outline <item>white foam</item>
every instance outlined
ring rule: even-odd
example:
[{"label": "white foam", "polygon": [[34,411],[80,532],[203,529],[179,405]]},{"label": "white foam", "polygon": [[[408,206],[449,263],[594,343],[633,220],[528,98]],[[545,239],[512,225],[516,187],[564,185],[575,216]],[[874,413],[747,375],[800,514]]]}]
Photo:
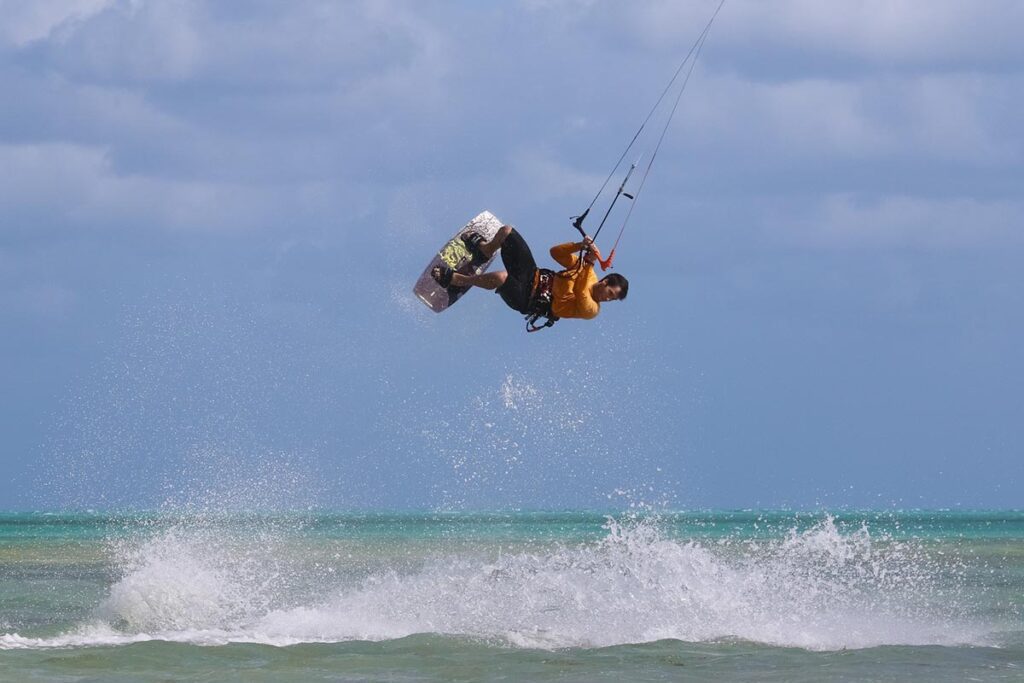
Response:
[{"label": "white foam", "polygon": [[[548,546],[495,556],[481,550],[434,556],[404,570],[377,568],[356,579],[325,581],[323,567],[298,577],[260,556],[258,549],[211,545],[207,534],[194,538],[175,529],[148,541],[136,550],[122,579],[113,585],[94,620],[66,634],[50,638],[26,638],[13,633],[0,636],[0,649],[118,645],[155,639],[209,645],[246,641],[286,646],[294,643],[393,639],[419,633],[468,636],[520,647],[596,647],[670,639],[693,642],[741,639],[765,644],[820,650],[896,645],[987,644],[987,628],[969,619],[947,568],[938,564],[917,544],[874,540],[866,529],[843,535],[828,518],[814,528],[773,541],[693,542],[666,537],[654,523],[609,524],[604,540],[572,547]],[[261,544],[260,549],[275,556],[289,551]]]}]

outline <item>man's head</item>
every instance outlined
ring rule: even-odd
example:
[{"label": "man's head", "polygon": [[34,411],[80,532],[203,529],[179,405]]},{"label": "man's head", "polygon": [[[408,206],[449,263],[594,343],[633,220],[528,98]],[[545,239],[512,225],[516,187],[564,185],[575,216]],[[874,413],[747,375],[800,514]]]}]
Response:
[{"label": "man's head", "polygon": [[627,279],[623,276],[617,273],[613,273],[606,276],[594,285],[592,292],[594,299],[599,302],[604,302],[616,300],[624,300],[628,293],[629,284]]}]

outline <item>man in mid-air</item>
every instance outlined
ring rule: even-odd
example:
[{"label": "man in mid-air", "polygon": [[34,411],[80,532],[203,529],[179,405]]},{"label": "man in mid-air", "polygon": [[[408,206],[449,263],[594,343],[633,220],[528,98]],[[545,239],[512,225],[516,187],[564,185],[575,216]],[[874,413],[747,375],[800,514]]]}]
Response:
[{"label": "man in mid-air", "polygon": [[[500,249],[505,270],[471,275],[458,273],[443,265],[434,268],[431,274],[442,287],[478,287],[496,291],[510,308],[528,316],[543,316],[552,321],[561,318],[591,319],[598,315],[602,302],[626,299],[629,281],[621,275],[613,272],[598,281],[593,265],[602,256],[590,237],[581,242],[560,244],[550,249],[551,257],[565,269],[559,272],[538,268],[527,243],[513,227],[504,224],[488,242],[478,233],[469,233],[461,237],[477,261],[487,261]],[[581,261],[576,252],[584,252]]]}]

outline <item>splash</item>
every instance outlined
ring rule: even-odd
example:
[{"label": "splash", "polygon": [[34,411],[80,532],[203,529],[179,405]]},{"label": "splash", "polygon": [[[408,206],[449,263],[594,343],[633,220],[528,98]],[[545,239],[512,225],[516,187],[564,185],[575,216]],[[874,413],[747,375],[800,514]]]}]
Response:
[{"label": "splash", "polygon": [[[472,394],[460,410],[431,416],[430,423],[421,430],[426,452],[436,454],[440,465],[453,476],[441,482],[438,493],[441,508],[457,510],[528,506],[536,500],[603,503],[598,501],[614,482],[635,489],[650,487],[649,481],[666,478],[633,452],[623,440],[629,431],[619,422],[618,407],[596,400],[598,393],[585,361],[572,370],[560,373],[538,364],[529,370],[516,369],[504,370],[495,383]],[[645,497],[655,499],[660,495],[648,492]],[[676,482],[664,481],[662,490]]]},{"label": "splash", "polygon": [[287,646],[294,643],[394,639],[420,633],[467,637],[514,647],[543,648],[590,648],[671,639],[700,642],[740,639],[769,645],[821,650],[897,645],[985,644],[991,630],[972,619],[961,572],[917,542],[872,537],[867,527],[845,534],[827,517],[811,529],[768,540],[730,538],[709,542],[672,538],[653,520],[609,521],[601,540],[573,545],[527,543],[512,553],[477,547],[410,560],[411,547],[348,543],[348,553],[324,544],[300,552],[294,536],[267,534],[243,541],[215,537],[214,531],[166,530],[121,553],[122,578],[115,582],[91,622],[56,638],[31,639],[14,634],[0,635],[0,648],[61,647],[120,644],[154,639],[205,644],[247,641]]}]

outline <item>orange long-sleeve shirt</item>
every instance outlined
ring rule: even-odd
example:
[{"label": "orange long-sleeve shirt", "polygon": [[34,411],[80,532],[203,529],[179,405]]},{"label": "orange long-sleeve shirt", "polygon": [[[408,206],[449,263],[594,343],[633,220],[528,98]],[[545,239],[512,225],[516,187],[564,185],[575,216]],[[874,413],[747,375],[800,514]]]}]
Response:
[{"label": "orange long-sleeve shirt", "polygon": [[590,319],[596,317],[600,310],[600,304],[592,298],[591,289],[598,279],[591,264],[584,263],[577,269],[579,259],[576,252],[581,249],[582,244],[570,242],[552,247],[550,253],[553,259],[566,270],[555,277],[552,287],[552,313],[559,318],[575,318]]}]

